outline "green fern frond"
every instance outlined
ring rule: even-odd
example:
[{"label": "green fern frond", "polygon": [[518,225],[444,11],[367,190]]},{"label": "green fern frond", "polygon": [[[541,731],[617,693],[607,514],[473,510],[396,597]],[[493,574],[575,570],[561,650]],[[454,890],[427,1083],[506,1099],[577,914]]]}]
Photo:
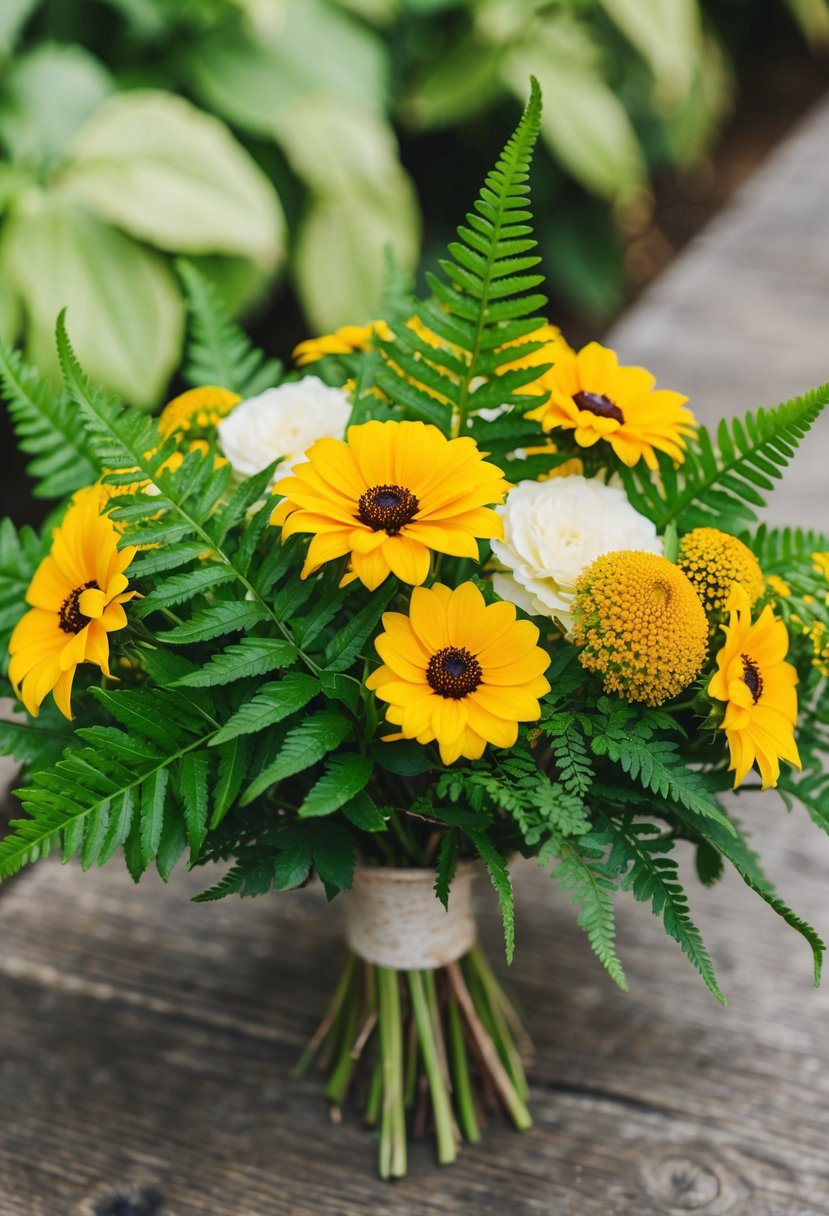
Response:
[{"label": "green fern frond", "polygon": [[765,506],[767,495],[792,458],[799,443],[829,401],[829,384],[773,408],[748,412],[743,419],[722,420],[714,438],[704,426],[699,429],[697,440],[689,445],[684,463],[677,470],[667,456],[659,457],[659,476],[655,479],[642,465],[621,471],[631,505],[654,521],[660,531],[675,520],[683,531],[702,526],[712,526],[737,533],[756,518],[756,509]]},{"label": "green fern frond", "polygon": [[532,232],[527,183],[532,154],[540,129],[541,98],[537,82],[533,79],[530,99],[518,126],[486,180],[472,211],[440,264],[442,275],[427,275],[434,299],[414,306],[418,319],[441,340],[437,347],[407,326],[396,326],[394,340],[383,344],[387,364],[377,379],[381,387],[408,416],[435,423],[447,433],[465,431],[467,417],[482,408],[520,403],[527,408],[536,399],[517,392],[538,377],[539,367],[510,371],[491,381],[496,368],[538,348],[538,343],[512,347],[508,355],[498,354],[498,348],[526,337],[544,323],[539,313],[547,298],[533,290],[543,282],[543,275],[532,272],[539,263]]},{"label": "green fern frond", "polygon": [[123,729],[95,726],[78,732],[78,739],[52,768],[34,773],[31,785],[16,792],[28,817],[12,821],[10,834],[0,841],[0,880],[11,876],[24,865],[48,853],[58,835],[62,837],[64,861],[80,852],[84,867],[109,859],[120,844],[124,845],[135,828],[140,872],[150,863],[160,844],[168,792],[168,770],[191,752],[204,747],[218,729],[188,699],[179,694],[145,689],[113,693],[96,690],[96,694]]},{"label": "green fern frond", "polygon": [[783,573],[792,565],[811,562],[812,553],[829,551],[829,535],[812,530],[791,527],[771,528],[765,524],[761,524],[753,535],[748,533],[743,534],[741,538],[753,551],[765,574]]},{"label": "green fern frond", "polygon": [[[776,893],[771,883],[760,867],[756,855],[750,847],[738,825],[732,819],[730,832],[726,832],[717,824],[687,811],[677,812],[680,820],[691,829],[696,838],[707,842],[720,853],[733,867],[748,887],[771,907],[786,923],[803,937],[812,951],[815,983],[819,985],[826,946],[815,929],[790,909]],[[785,787],[783,778],[780,785]]]},{"label": "green fern frond", "polygon": [[20,353],[4,343],[0,343],[0,377],[19,448],[34,457],[26,467],[27,474],[35,480],[33,491],[36,497],[56,499],[62,498],[95,481],[100,471],[89,450],[83,427],[78,425],[77,409],[66,394],[58,390],[34,368],[26,364]]},{"label": "green fern frond", "polygon": [[571,895],[571,903],[578,906],[577,922],[585,931],[595,955],[617,985],[626,992],[628,986],[623,967],[616,951],[616,930],[614,910],[614,896],[619,887],[603,861],[607,840],[595,832],[590,835],[564,842],[559,851],[560,862],[551,874],[560,889]]},{"label": "green fern frond", "polygon": [[280,361],[266,358],[265,353],[254,347],[245,333],[232,319],[213,284],[189,261],[180,258],[175,265],[184,290],[189,319],[189,328],[184,377],[191,386],[214,385],[223,387],[245,398],[254,396],[268,388],[278,385],[283,375],[283,367]]},{"label": "green fern frond", "polygon": [[638,901],[649,902],[655,915],[661,916],[666,931],[680,946],[717,1000],[725,1004],[725,999],[717,981],[713,966],[699,930],[691,919],[686,895],[679,881],[677,861],[663,855],[673,847],[673,841],[663,839],[660,827],[647,823],[635,823],[628,819],[616,821],[602,817],[602,824],[612,836],[610,867],[622,873],[621,884],[623,890],[631,890]]}]

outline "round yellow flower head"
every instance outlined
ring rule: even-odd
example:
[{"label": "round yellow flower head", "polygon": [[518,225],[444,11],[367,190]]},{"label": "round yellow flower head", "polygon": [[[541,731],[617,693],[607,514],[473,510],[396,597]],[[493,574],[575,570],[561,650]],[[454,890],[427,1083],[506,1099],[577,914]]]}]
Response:
[{"label": "round yellow flower head", "polygon": [[516,620],[515,606],[504,601],[487,606],[475,584],[466,582],[453,591],[441,584],[413,590],[409,615],[392,612],[383,615],[384,632],[374,642],[384,664],[370,675],[366,683],[387,706],[386,719],[401,729],[386,740],[414,739],[423,744],[437,741],[443,763],[449,765],[462,756],[470,760],[479,759],[488,743],[508,749],[516,743],[519,722],[535,721],[540,717],[539,698],[551,689],[543,674],[550,663],[549,655],[537,645],[539,630],[531,622]]},{"label": "round yellow flower head", "polygon": [[631,468],[642,458],[652,471],[658,468],[655,451],[664,452],[679,464],[684,460],[687,439],[695,434],[696,425],[693,414],[684,407],[688,398],[674,391],[655,389],[655,377],[642,367],[620,366],[614,351],[592,342],[577,353],[564,343],[557,345],[555,366],[545,374],[543,387],[550,391],[549,401],[527,414],[528,418],[538,420],[546,432],[557,428],[572,429],[578,446],[588,448],[601,440],[609,443],[617,457]]},{"label": "round yellow flower head", "polygon": [[297,533],[313,533],[302,573],[304,579],[326,562],[350,555],[350,571],[343,577],[342,586],[356,578],[373,591],[391,572],[408,584],[421,585],[429,573],[431,551],[478,560],[477,538],[501,537],[504,525],[489,504],[502,504],[508,486],[500,469],[485,460],[471,436],[448,440],[436,427],[419,422],[371,421],[348,429],[346,442],[330,438],[320,439],[307,450],[307,461],[294,466],[289,476],[276,483],[275,492],[285,496],[270,518],[286,539]]},{"label": "round yellow flower head", "polygon": [[204,386],[188,390],[171,400],[163,409],[158,420],[160,433],[164,439],[175,433],[207,432],[211,430],[243,400],[241,396],[219,386]]},{"label": "round yellow flower head", "polygon": [[678,695],[698,677],[707,653],[708,626],[704,609],[689,579],[681,570],[658,554],[627,550],[600,555],[576,582],[572,636],[580,651],[580,661],[586,669],[602,674],[605,690],[629,701],[658,706]]},{"label": "round yellow flower head", "polygon": [[346,355],[369,349],[372,345],[376,334],[384,340],[390,340],[392,336],[390,328],[384,320],[376,320],[363,325],[346,325],[336,330],[333,334],[307,339],[297,345],[292,352],[294,360],[298,367],[304,367],[330,355]]},{"label": "round yellow flower head", "polygon": [[752,623],[749,599],[744,589],[735,583],[728,605],[731,620],[723,628],[725,642],[716,659],[717,669],[708,686],[708,695],[726,705],[721,727],[725,731],[730,752],[730,771],[734,771],[734,788],[742,782],[756,761],[764,789],[778,784],[781,758],[800,768],[800,759],[794,737],[794,726],[797,716],[796,669],[784,660],[788,649],[788,635],[784,623],[775,617],[770,607],[765,607],[756,622]]},{"label": "round yellow flower head", "polygon": [[51,691],[60,712],[71,719],[71,691],[76,668],[82,662],[94,663],[109,677],[109,634],[128,624],[123,605],[137,593],[127,591],[128,581],[124,572],[135,555],[135,548],[117,549],[119,535],[112,521],[101,512],[101,486],[93,486],[76,494],[59,527],[54,530],[51,552],[39,565],[25,598],[32,607],[16,626],[10,641],[9,679],[31,715],[37,716],[42,702]]},{"label": "round yellow flower head", "polygon": [[755,556],[747,546],[731,535],[712,527],[700,527],[686,534],[680,543],[677,565],[689,578],[703,604],[713,633],[722,620],[733,584],[737,583],[744,588],[752,605],[761,597],[765,587],[763,574]]}]

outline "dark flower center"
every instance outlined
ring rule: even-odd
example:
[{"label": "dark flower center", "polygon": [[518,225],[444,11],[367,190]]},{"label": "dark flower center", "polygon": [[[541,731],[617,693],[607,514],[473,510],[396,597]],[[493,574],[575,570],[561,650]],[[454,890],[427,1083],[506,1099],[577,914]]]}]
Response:
[{"label": "dark flower center", "polygon": [[757,664],[753,659],[743,653],[741,657],[743,665],[743,680],[751,693],[754,704],[758,702],[763,692],[763,679]]},{"label": "dark flower center", "polygon": [[606,396],[589,392],[581,391],[573,395],[573,400],[580,409],[586,410],[600,417],[611,418],[623,425],[624,417],[621,409]]},{"label": "dark flower center", "polygon": [[432,689],[443,697],[458,700],[473,692],[482,682],[482,669],[476,658],[466,648],[446,647],[437,652],[430,658],[427,668],[427,680]]},{"label": "dark flower center", "polygon": [[79,606],[80,597],[85,590],[92,588],[99,589],[96,580],[91,580],[72,591],[63,603],[59,611],[59,627],[65,632],[71,634],[78,634],[89,622],[90,618],[81,613]]},{"label": "dark flower center", "polygon": [[385,530],[390,536],[397,534],[403,526],[411,521],[419,509],[419,499],[403,486],[383,484],[369,488],[359,499],[358,514],[360,521],[375,531]]}]

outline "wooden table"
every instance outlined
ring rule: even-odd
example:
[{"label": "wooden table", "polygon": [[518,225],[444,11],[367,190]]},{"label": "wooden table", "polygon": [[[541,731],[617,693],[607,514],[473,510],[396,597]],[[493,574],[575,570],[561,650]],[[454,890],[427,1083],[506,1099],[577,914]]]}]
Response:
[{"label": "wooden table", "polygon": [[[49,863],[8,884],[0,899],[0,1216],[361,1216],[365,1213],[537,1216],[652,1216],[693,1212],[714,1216],[824,1216],[829,1210],[829,992],[815,993],[806,946],[735,879],[706,893],[688,876],[695,910],[731,1003],[726,1011],[717,1005],[648,910],[629,901],[620,906],[621,949],[631,983],[630,994],[619,993],[594,961],[570,908],[541,872],[528,866],[517,872],[520,950],[510,978],[537,1045],[532,1100],[537,1127],[524,1136],[498,1125],[452,1169],[438,1169],[429,1142],[413,1147],[409,1178],[391,1186],[374,1179],[376,1145],[353,1117],[332,1128],[313,1078],[291,1083],[286,1072],[313,1026],[328,990],[339,950],[336,912],[326,913],[317,892],[207,906],[187,902],[198,882],[177,873],[167,889],[151,877],[136,890],[118,867],[88,874]],[[778,399],[829,378],[829,106],[821,107],[617,328],[614,339],[626,362],[645,361],[667,386],[685,389],[703,419]],[[829,934],[829,841],[772,797],[741,806],[784,897]],[[827,419],[807,443],[776,501],[775,518],[826,526]],[[484,927],[494,953],[500,943],[492,909],[487,907]]]}]

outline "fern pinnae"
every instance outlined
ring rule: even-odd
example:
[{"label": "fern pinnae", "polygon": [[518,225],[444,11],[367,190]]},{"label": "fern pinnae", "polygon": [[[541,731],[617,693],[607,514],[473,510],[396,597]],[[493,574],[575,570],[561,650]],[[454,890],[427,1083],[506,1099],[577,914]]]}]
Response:
[{"label": "fern pinnae", "polygon": [[[270,619],[288,641],[293,641],[290,629],[259,592],[245,571],[240,568],[230,553],[217,542],[206,518],[221,496],[217,487],[226,487],[229,473],[225,465],[215,471],[211,456],[194,451],[189,453],[175,477],[164,471],[163,466],[176,446],[158,443],[157,427],[145,418],[123,412],[117,398],[93,387],[79,366],[66,332],[64,314],[60,314],[57,329],[59,359],[69,392],[83,412],[92,435],[107,453],[107,464],[116,469],[132,469],[158,487],[159,495],[147,496],[147,525],[144,532],[132,530],[124,543],[158,543],[160,536],[182,541],[188,531],[203,542],[205,550],[230,569],[244,589],[249,603],[256,605],[264,618]],[[179,525],[158,525],[154,517],[170,510],[180,517]],[[191,502],[185,472],[192,469],[190,485],[199,496],[195,505]],[[317,664],[300,649],[300,658],[313,673],[318,671]]]},{"label": "fern pinnae", "polygon": [[0,377],[19,448],[33,457],[26,469],[28,475],[37,481],[33,491],[36,497],[59,499],[94,481],[100,472],[85,441],[84,431],[78,427],[74,407],[66,394],[56,392],[54,386],[33,367],[27,365],[20,353],[0,341]]},{"label": "fern pinnae", "polygon": [[245,397],[250,397],[278,384],[282,377],[283,367],[280,361],[267,358],[263,352],[254,347],[242,329],[234,322],[215,287],[193,263],[185,259],[178,259],[175,265],[184,290],[189,322],[185,377],[192,386],[217,385]]}]

